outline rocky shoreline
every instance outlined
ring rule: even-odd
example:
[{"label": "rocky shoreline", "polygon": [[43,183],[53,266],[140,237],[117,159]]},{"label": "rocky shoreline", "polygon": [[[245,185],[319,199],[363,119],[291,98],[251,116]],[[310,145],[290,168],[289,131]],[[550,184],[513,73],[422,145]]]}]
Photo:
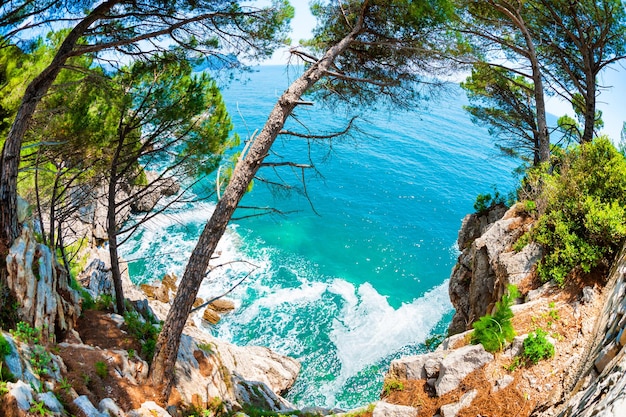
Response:
[{"label": "rocky shoreline", "polygon": [[[448,417],[480,415],[521,415],[553,416],[594,415],[601,410],[609,416],[618,415],[625,405],[626,333],[626,250],[622,251],[607,277],[582,278],[571,287],[560,289],[550,283],[539,285],[534,274],[535,265],[542,252],[537,245],[528,245],[517,253],[511,246],[533,223],[518,206],[509,209],[497,206],[484,215],[469,214],[463,221],[457,242],[462,252],[451,276],[449,291],[456,313],[450,325],[448,338],[433,352],[394,360],[387,373],[381,401],[359,409],[332,415],[369,416],[435,416]],[[1,408],[7,416],[26,416],[34,405],[43,403],[52,415],[64,415],[65,410],[51,392],[58,388],[71,365],[63,361],[74,354],[106,358],[114,375],[134,390],[140,393],[147,376],[148,364],[128,350],[95,346],[84,342],[76,326],[81,312],[78,295],[44,246],[36,242],[30,227],[25,227],[8,257],[13,288],[18,288],[19,315],[33,318],[34,326],[44,330],[42,335],[57,352],[50,353],[51,373],[39,374],[32,360],[40,355],[32,344],[21,342],[10,333],[2,332],[12,349],[4,363],[18,380],[6,384],[8,392]],[[197,327],[198,320],[215,321],[232,307],[227,300],[206,308],[202,315],[188,321],[177,360],[175,396],[180,403],[206,407],[218,400],[222,410],[241,410],[244,405],[253,405],[259,409],[290,414],[297,408],[282,397],[296,380],[300,367],[297,361],[262,347],[240,347],[216,339]],[[515,315],[513,320],[518,336],[502,353],[490,354],[482,346],[468,344],[473,321],[491,311],[509,284],[516,284],[524,295],[513,308]],[[119,404],[116,398],[101,398],[97,404],[74,390],[70,395],[74,409],[93,417],[178,416],[178,407],[161,408],[147,395],[137,408]],[[176,278],[168,275],[160,284],[136,287],[124,273],[124,297],[145,315],[164,321],[176,290]],[[114,295],[110,274],[110,259],[102,240],[95,232],[86,253],[87,267],[79,277],[80,284],[94,296]],[[540,325],[551,332],[556,354],[554,358],[529,367],[512,369],[510,365],[527,335]],[[111,313],[99,318],[112,332],[123,332],[124,317]],[[329,415],[340,410],[312,408],[298,411],[316,415]],[[507,404],[514,404],[518,410],[506,411]]]}]

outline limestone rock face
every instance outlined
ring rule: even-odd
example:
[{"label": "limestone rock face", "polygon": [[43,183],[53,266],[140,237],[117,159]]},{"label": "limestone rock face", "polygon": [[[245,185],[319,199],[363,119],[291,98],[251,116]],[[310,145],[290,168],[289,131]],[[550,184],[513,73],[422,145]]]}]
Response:
[{"label": "limestone rock face", "polygon": [[517,254],[510,248],[526,230],[524,215],[519,214],[516,205],[504,213],[503,207],[497,206],[484,216],[473,214],[466,216],[459,233],[458,246],[462,251],[450,278],[449,295],[456,312],[449,327],[449,333],[454,334],[470,329],[473,322],[485,314],[491,311],[504,292],[508,284],[518,284],[530,274],[534,265],[542,257],[541,248],[534,244],[528,245]]},{"label": "limestone rock face", "polygon": [[21,320],[41,329],[43,337],[47,338],[61,332],[67,332],[73,328],[76,320],[80,314],[79,294],[69,286],[69,281],[66,273],[57,263],[48,247],[36,241],[29,225],[24,224],[21,235],[16,239],[7,256],[8,276],[8,285],[18,304],[17,312]]},{"label": "limestone rock face", "polygon": [[108,266],[100,259],[94,258],[85,269],[78,277],[78,281],[80,282],[84,289],[88,291],[94,300],[99,296],[104,295],[108,295],[115,296],[115,291],[110,266]]},{"label": "limestone rock face", "polygon": [[190,403],[195,395],[199,395],[204,403],[214,397],[218,397],[228,404],[235,405],[247,402],[262,404],[272,410],[281,411],[296,408],[279,395],[292,386],[300,369],[300,365],[296,360],[278,354],[266,348],[258,347],[239,347],[216,339],[194,327],[187,327],[181,341],[176,368],[177,381],[176,388],[183,398]]}]

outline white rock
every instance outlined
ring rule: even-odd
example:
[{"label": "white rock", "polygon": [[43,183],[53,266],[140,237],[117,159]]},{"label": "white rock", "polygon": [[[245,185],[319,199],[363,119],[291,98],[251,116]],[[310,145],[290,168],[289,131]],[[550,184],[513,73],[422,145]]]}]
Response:
[{"label": "white rock", "polygon": [[103,398],[98,405],[98,409],[103,413],[107,414],[111,417],[126,417],[126,415],[115,402],[115,401],[110,398]]},{"label": "white rock", "polygon": [[61,414],[64,410],[63,406],[52,392],[48,391],[48,392],[37,394],[37,401],[43,401],[47,409],[56,414]]},{"label": "white rock", "polygon": [[72,402],[85,414],[86,417],[111,417],[107,414],[103,413],[96,409],[86,395],[81,395]]},{"label": "white rock", "polygon": [[25,411],[29,410],[30,407],[33,400],[33,391],[32,387],[21,380],[19,380],[15,383],[7,382],[7,387],[9,391],[7,395],[15,398],[17,404],[20,409]]},{"label": "white rock", "polygon": [[121,327],[125,322],[124,317],[120,315],[115,313],[112,313],[109,315],[112,320],[118,326],[116,327]]},{"label": "white rock", "polygon": [[500,378],[496,381],[495,385],[492,390],[493,393],[497,392],[502,389],[506,388],[509,385],[514,381],[514,377],[510,375],[504,375],[504,376]]},{"label": "white rock", "polygon": [[451,351],[442,361],[439,376],[435,385],[437,396],[441,396],[457,388],[459,384],[466,376],[490,362],[495,358],[491,353],[485,351],[481,344],[467,346]]},{"label": "white rock", "polygon": [[27,201],[18,195],[17,198],[17,213],[18,221],[19,223],[23,223],[28,217],[29,213],[29,205]]},{"label": "white rock", "polygon": [[376,403],[373,412],[373,417],[418,417],[418,409],[409,406],[395,405],[381,401]]},{"label": "white rock", "polygon": [[140,408],[129,412],[128,415],[130,417],[171,417],[171,415],[164,409],[152,401],[147,401],[142,404]]},{"label": "white rock", "polygon": [[[393,378],[414,380],[427,379],[429,376],[429,372],[432,373],[439,372],[439,364],[444,356],[444,351],[437,351],[424,354],[405,357],[400,358],[391,362],[388,376]],[[426,365],[428,362],[428,372],[426,369]]]}]

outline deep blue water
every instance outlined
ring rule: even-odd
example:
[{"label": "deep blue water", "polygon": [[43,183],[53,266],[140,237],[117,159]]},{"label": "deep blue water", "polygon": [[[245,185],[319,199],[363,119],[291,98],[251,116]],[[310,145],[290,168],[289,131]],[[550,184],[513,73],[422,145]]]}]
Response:
[{"label": "deep blue water", "polygon": [[[277,209],[281,214],[242,218],[262,210],[240,210],[220,245],[220,256],[213,264],[239,261],[214,270],[201,288],[201,296],[218,295],[251,271],[246,281],[228,296],[236,302],[237,309],[209,332],[239,344],[261,344],[301,360],[303,371],[287,398],[302,406],[319,405],[349,407],[360,405],[376,399],[381,391],[383,374],[393,357],[424,351],[423,342],[430,335],[444,331],[452,314],[446,284],[457,255],[455,243],[462,217],[471,210],[477,194],[491,191],[492,184],[506,194],[513,186],[513,162],[498,156],[486,129],[474,125],[461,107],[467,102],[460,88],[455,86],[411,112],[397,112],[386,109],[361,113],[359,131],[346,138],[309,143],[303,139],[279,138],[267,160],[314,164],[316,170],[306,170],[304,186],[301,170],[287,167],[263,168],[251,192],[242,200],[242,205]],[[185,262],[206,219],[210,216],[213,204],[209,201],[180,208],[151,222],[123,249],[126,259],[146,258],[129,263],[132,278],[137,282],[159,279],[168,271],[181,275]],[[223,93],[237,131],[244,140],[262,126],[276,100],[293,77],[281,67],[259,67],[247,83],[232,82]],[[297,108],[298,123],[291,122],[287,129],[316,134],[341,130],[349,118],[344,110],[324,109],[317,105]],[[268,182],[289,184],[289,189],[267,186]]]}]

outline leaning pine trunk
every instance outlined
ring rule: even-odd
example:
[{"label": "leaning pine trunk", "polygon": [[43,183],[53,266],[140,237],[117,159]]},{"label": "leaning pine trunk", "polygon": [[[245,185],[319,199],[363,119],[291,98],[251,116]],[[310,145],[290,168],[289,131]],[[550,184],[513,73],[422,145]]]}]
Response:
[{"label": "leaning pine trunk", "polygon": [[153,384],[160,387],[163,402],[168,400],[174,380],[174,370],[180,341],[183,330],[208,266],[209,261],[233,214],[275,140],[303,94],[325,75],[333,61],[352,43],[361,30],[363,22],[361,17],[350,33],[326,52],[322,58],[296,79],[281,96],[272,111],[263,129],[252,143],[248,152],[237,164],[230,181],[222,197],[217,204],[214,212],[205,227],[191,255],[181,281],[180,285],[157,342],[149,377]]}]

